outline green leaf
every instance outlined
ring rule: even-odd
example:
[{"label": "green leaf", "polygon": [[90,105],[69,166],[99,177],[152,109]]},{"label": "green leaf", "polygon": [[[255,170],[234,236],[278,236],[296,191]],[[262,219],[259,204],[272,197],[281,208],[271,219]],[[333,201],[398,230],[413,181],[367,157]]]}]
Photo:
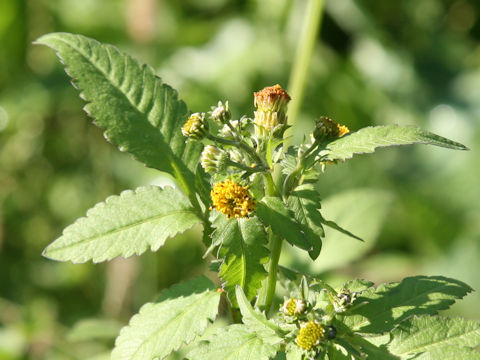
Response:
[{"label": "green leaf", "polygon": [[322,245],[322,251],[314,263],[305,252],[294,248],[283,252],[280,262],[286,266],[298,268],[298,264],[304,264],[303,270],[314,276],[321,273],[347,264],[359,258],[371,250],[374,245],[392,202],[392,197],[390,193],[385,191],[365,188],[350,190],[328,197],[322,201],[322,216],[335,222],[352,231],[364,240],[364,242],[354,241],[348,236],[329,227],[324,227],[325,235]]},{"label": "green leaf", "polygon": [[337,344],[332,343],[328,343],[327,348],[328,360],[352,360],[356,359],[352,355],[347,353],[347,352],[344,348]]},{"label": "green leaf", "polygon": [[270,226],[273,232],[286,240],[291,244],[305,250],[310,251],[312,246],[299,226],[292,217],[291,213],[281,199],[276,197],[264,197],[256,206],[256,214],[265,225],[266,226]]},{"label": "green leaf", "polygon": [[194,349],[187,354],[186,358],[190,360],[267,360],[273,358],[278,351],[278,347],[265,343],[254,333],[248,331],[245,325],[229,325],[228,327],[219,329],[216,334],[210,337],[205,341],[200,342]]},{"label": "green leaf", "polygon": [[187,108],[183,101],[179,100],[177,92],[158,78],[150,67],[140,64],[133,58],[121,52],[117,48],[80,35],[65,33],[51,33],[41,37],[35,42],[52,47],[65,65],[67,73],[72,79],[76,88],[81,92],[80,96],[86,101],[85,111],[95,120],[95,124],[105,129],[105,137],[122,151],[130,152],[134,157],[148,166],[174,175],[187,195],[193,193],[195,177],[193,173],[198,162],[202,146],[199,142],[186,142],[180,130],[187,118]]},{"label": "green leaf", "polygon": [[150,247],[152,251],[158,250],[165,242],[169,238],[192,227],[200,221],[189,201],[182,192],[171,187],[162,188],[154,186],[139,187],[134,191],[128,190],[123,192],[118,196],[111,196],[88,211],[86,217],[80,218],[74,223],[65,229],[62,236],[56,240],[45,249],[43,255],[51,259],[76,263],[82,263],[92,259],[95,263],[111,259],[118,256],[128,257],[132,255],[140,255]]},{"label": "green leaf", "polygon": [[64,230],[63,235],[47,247],[43,255],[55,260],[65,261],[69,260],[75,263],[79,263],[91,260],[98,262],[111,259],[117,256],[127,257],[136,254],[138,255],[146,251],[149,247],[154,251],[158,250],[168,238],[188,229],[200,221],[189,201],[182,192],[171,187],[162,188],[154,186],[139,187],[134,191],[128,190],[123,192],[118,196],[111,196],[104,202],[98,204],[87,212],[87,216],[79,219]]},{"label": "green leaf", "polygon": [[377,147],[383,147],[399,145],[417,144],[428,144],[458,150],[469,150],[466,146],[429,132],[423,130],[414,126],[408,126],[388,125],[386,126],[367,127],[358,131],[344,136],[328,144],[325,150],[320,152],[321,159],[331,161],[340,160],[344,160],[352,158],[354,154],[370,153],[374,152]]},{"label": "green leaf", "polygon": [[283,339],[278,335],[282,333],[281,328],[273,322],[268,320],[263,313],[261,313],[258,309],[254,309],[246,297],[241,287],[237,285],[236,290],[236,296],[242,316],[242,321],[250,331],[256,334],[266,343],[273,345],[279,344]]},{"label": "green leaf", "polygon": [[400,356],[405,359],[419,353],[424,353],[414,359],[450,359],[454,360],[461,359],[476,359],[480,358],[480,353],[471,351],[471,349],[480,346],[480,321],[470,321],[460,318],[449,318],[437,316],[414,316],[399,324],[399,326],[392,331],[392,340],[388,346],[389,350],[393,353]]},{"label": "green leaf", "polygon": [[111,360],[146,360],[165,357],[173,351],[178,349],[182,344],[187,344],[205,331],[207,327],[216,317],[221,294],[216,289],[213,283],[205,277],[201,276],[185,283],[178,284],[163,293],[157,303],[148,303],[143,306],[138,314],[132,317],[128,326],[124,327],[116,341]]},{"label": "green leaf", "polygon": [[303,354],[304,354],[301,348],[294,342],[289,342],[286,347],[285,352],[286,356],[286,360],[302,360],[303,358]]},{"label": "green leaf", "polygon": [[440,310],[448,309],[456,299],[460,299],[472,290],[469,286],[457,280],[439,276],[428,277],[424,276],[406,277],[402,282],[383,284],[376,288],[371,288],[363,292],[357,299],[355,303],[360,305],[354,307],[345,315],[345,323],[351,330],[363,333],[379,333],[389,331],[397,324],[411,315],[428,314],[435,314]]},{"label": "green leaf", "polygon": [[268,251],[265,247],[267,240],[267,236],[263,227],[257,218],[232,218],[228,219],[222,214],[218,214],[213,223],[215,230],[212,235],[214,245],[220,245],[219,258],[223,259],[220,270],[220,276],[225,282],[225,287],[233,304],[236,305],[235,292],[236,285],[241,286],[244,290],[248,299],[251,300],[256,296],[257,289],[261,287],[261,282],[267,275],[263,265],[268,261]]},{"label": "green leaf", "polygon": [[319,256],[322,245],[322,238],[325,234],[322,225],[323,219],[318,209],[321,207],[319,195],[312,184],[306,184],[297,187],[295,191],[291,193],[287,201],[287,208],[293,213],[295,220],[296,220],[308,241],[312,245],[312,249],[309,252],[310,257],[314,260]]},{"label": "green leaf", "polygon": [[322,217],[322,224],[323,224],[337,231],[354,239],[364,242],[364,240],[347,230],[343,228],[333,221],[324,219]]}]

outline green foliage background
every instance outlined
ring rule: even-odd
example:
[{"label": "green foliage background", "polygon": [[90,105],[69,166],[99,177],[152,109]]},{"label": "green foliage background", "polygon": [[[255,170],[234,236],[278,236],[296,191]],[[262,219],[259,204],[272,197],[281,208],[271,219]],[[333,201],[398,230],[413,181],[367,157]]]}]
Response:
[{"label": "green foliage background", "polygon": [[[83,104],[50,50],[30,44],[40,35],[54,31],[80,33],[114,45],[154,67],[161,79],[179,90],[180,95],[192,111],[206,111],[219,100],[229,100],[234,116],[253,113],[252,92],[280,82],[286,88],[306,6],[305,0],[206,0],[202,1],[132,0],[77,1],[73,0],[3,0],[0,9],[0,359],[105,359],[119,328],[143,303],[155,300],[161,289],[204,271],[199,227],[167,242],[160,252],[102,265],[57,263],[41,257],[41,252],[61,231],[89,208],[106,197],[140,185],[170,183],[170,179],[142,166],[104,141],[102,133],[81,110]],[[299,140],[318,115],[327,115],[355,130],[368,125],[413,124],[468,145],[471,152],[455,152],[431,147],[414,147],[379,150],[375,156],[363,156],[338,165],[329,165],[318,185],[326,217],[367,240],[363,245],[327,229],[323,254],[312,264],[295,252],[287,252],[280,263],[339,282],[351,277],[363,277],[376,282],[393,281],[414,274],[451,275],[479,290],[480,224],[480,125],[480,4],[473,0],[412,0],[397,2],[329,0],[312,61],[304,104],[295,136]],[[454,314],[480,319],[480,295],[473,293],[453,308]],[[96,317],[106,320],[100,323],[78,321]]]}]

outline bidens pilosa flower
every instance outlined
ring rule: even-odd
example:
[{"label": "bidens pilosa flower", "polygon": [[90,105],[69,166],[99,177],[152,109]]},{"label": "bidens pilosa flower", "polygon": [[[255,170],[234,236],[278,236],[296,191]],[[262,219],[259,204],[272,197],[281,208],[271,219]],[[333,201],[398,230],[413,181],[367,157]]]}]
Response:
[{"label": "bidens pilosa flower", "polygon": [[297,345],[303,349],[310,350],[314,347],[320,344],[320,341],[325,338],[325,329],[321,324],[316,321],[311,321],[300,324],[300,328],[299,333],[296,339]]},{"label": "bidens pilosa flower", "polygon": [[208,128],[208,124],[205,118],[205,113],[193,113],[188,119],[181,129],[183,136],[187,137],[191,139],[200,140],[206,136]]},{"label": "bidens pilosa flower", "polygon": [[211,198],[213,203],[212,207],[226,215],[229,218],[233,217],[237,218],[248,217],[249,214],[254,211],[255,206],[255,202],[248,192],[248,187],[243,186],[231,180],[226,180],[226,181],[215,184],[211,192]]},{"label": "bidens pilosa flower", "polygon": [[317,140],[330,140],[341,137],[350,132],[348,128],[345,126],[340,125],[330,118],[325,116],[321,116],[320,118],[316,120],[316,125],[315,129],[313,133],[313,137]]},{"label": "bidens pilosa flower", "polygon": [[229,109],[228,101],[227,101],[223,104],[220,100],[217,105],[218,106],[213,106],[211,107],[212,111],[210,112],[209,112],[211,120],[217,121],[221,123],[225,123],[231,119],[231,113]]},{"label": "bidens pilosa flower", "polygon": [[300,299],[295,299],[292,298],[285,300],[281,308],[280,309],[284,314],[285,315],[290,316],[302,314],[305,310],[306,306],[306,302],[304,300]]},{"label": "bidens pilosa flower", "polygon": [[254,93],[254,104],[257,109],[254,113],[255,115],[255,135],[264,136],[279,125],[285,125],[287,120],[287,115],[286,115],[288,103],[291,99],[285,90],[278,84],[273,86],[267,87],[259,91]]}]

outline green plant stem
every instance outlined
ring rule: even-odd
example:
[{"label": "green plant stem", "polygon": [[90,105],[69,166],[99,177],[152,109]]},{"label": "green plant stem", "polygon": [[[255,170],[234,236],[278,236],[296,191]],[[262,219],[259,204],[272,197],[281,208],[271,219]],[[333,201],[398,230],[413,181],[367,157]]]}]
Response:
[{"label": "green plant stem", "polygon": [[273,234],[270,229],[269,233],[270,241],[270,261],[268,267],[268,277],[264,282],[259,294],[257,302],[258,307],[268,313],[272,304],[275,293],[277,279],[278,265],[282,247],[282,243],[283,239],[277,235]]},{"label": "green plant stem", "polygon": [[289,103],[288,120],[288,124],[293,126],[297,120],[300,108],[303,100],[309,68],[318,32],[322,19],[324,4],[324,0],[309,0],[306,10],[306,18],[297,50],[292,71],[289,80],[289,93],[293,100]]}]

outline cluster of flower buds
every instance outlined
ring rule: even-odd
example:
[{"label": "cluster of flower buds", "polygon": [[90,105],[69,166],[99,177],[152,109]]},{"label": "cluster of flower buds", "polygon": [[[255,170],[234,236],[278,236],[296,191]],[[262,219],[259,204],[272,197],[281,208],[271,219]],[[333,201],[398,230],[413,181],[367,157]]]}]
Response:
[{"label": "cluster of flower buds", "polygon": [[278,84],[274,86],[266,87],[260,91],[254,93],[254,104],[257,109],[254,113],[255,117],[255,134],[260,137],[265,137],[273,130],[281,130],[274,132],[281,136],[283,135],[283,131],[286,127],[287,117],[287,109],[288,103],[291,99],[285,90]]},{"label": "cluster of flower buds", "polygon": [[313,137],[318,141],[329,140],[335,139],[343,136],[348,133],[349,133],[349,129],[345,126],[340,125],[330,118],[325,116],[321,116],[320,118],[316,120],[315,129],[313,133]]},{"label": "cluster of flower buds", "polygon": [[208,123],[205,118],[205,113],[193,113],[188,119],[181,129],[183,136],[190,138],[188,139],[200,140],[204,138],[207,134],[208,128]]},{"label": "cluster of flower buds", "polygon": [[333,299],[332,303],[334,307],[336,313],[341,313],[346,311],[353,303],[356,299],[359,293],[355,292],[351,292],[347,289],[342,291],[336,295]]}]

